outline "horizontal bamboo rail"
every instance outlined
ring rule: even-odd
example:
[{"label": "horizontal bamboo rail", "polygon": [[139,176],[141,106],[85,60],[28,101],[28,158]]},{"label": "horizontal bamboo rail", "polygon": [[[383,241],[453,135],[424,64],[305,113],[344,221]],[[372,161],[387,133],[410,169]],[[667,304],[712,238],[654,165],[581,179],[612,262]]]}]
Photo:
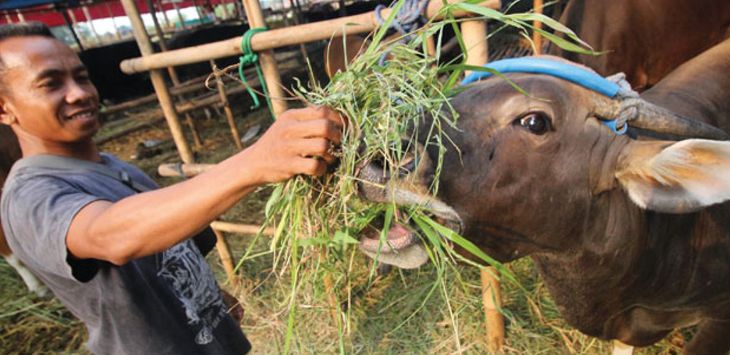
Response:
[{"label": "horizontal bamboo rail", "polygon": [[[102,144],[130,134],[156,125],[165,120],[164,114],[161,109],[157,109],[153,114],[144,120],[140,120],[138,123],[119,131],[109,135],[97,136],[93,139],[96,144]],[[187,113],[193,110],[206,107],[212,107],[217,108],[222,107],[222,103],[218,102],[205,102],[194,104],[187,104],[179,113]],[[130,118],[125,120],[134,120]]]},{"label": "horizontal bamboo rail", "polygon": [[158,167],[158,175],[165,177],[191,177],[197,175],[206,171],[216,164],[177,164],[173,163],[171,164],[163,164]]},{"label": "horizontal bamboo rail", "polygon": [[[331,37],[369,32],[377,28],[378,24],[374,11],[363,14],[279,29],[272,30],[256,34],[251,38],[251,48],[256,51],[261,51],[320,40],[325,40]],[[119,64],[123,72],[129,74],[175,66],[190,64],[240,54],[241,36],[230,39],[198,46],[191,47],[124,60]],[[426,13],[429,18],[435,18],[444,4],[439,0],[430,1]],[[500,0],[488,0],[478,5],[495,9],[500,7]],[[383,9],[382,15],[385,19],[391,13],[392,9]],[[453,16],[463,17],[469,14],[457,12]],[[455,3],[463,0],[448,0],[449,3]]]},{"label": "horizontal bamboo rail", "polygon": [[[215,221],[210,224],[213,229],[220,231],[229,233],[248,234],[257,234],[262,226],[233,223],[220,221]],[[262,235],[273,236],[275,231],[274,228],[268,227],[270,228],[266,228],[262,231]]]}]

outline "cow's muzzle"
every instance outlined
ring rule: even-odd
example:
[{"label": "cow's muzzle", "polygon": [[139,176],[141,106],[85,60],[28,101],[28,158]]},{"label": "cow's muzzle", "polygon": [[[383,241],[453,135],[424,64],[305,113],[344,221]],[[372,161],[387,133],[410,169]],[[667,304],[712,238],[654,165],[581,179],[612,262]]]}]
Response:
[{"label": "cow's muzzle", "polygon": [[[430,192],[435,170],[432,161],[420,146],[414,155],[405,157],[396,167],[390,167],[379,160],[372,160],[361,166],[357,175],[359,181],[358,188],[361,196],[365,199],[373,202],[386,203],[393,203],[399,206],[416,206],[432,216],[440,223],[453,230],[459,232],[464,229],[462,220],[453,208],[433,196]],[[360,248],[364,253],[384,263],[393,265],[403,268],[415,268],[428,261],[428,255],[415,232],[402,218],[397,220],[388,231],[384,242],[380,237],[381,233],[375,228],[368,231],[361,237]]]}]

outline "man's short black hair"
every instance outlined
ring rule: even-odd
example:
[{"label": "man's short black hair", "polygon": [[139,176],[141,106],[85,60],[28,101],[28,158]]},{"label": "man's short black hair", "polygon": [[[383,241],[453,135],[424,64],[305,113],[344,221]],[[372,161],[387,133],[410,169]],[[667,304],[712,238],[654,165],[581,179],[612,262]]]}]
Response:
[{"label": "man's short black hair", "polygon": [[[47,25],[39,22],[28,22],[26,23],[10,24],[0,25],[0,42],[6,39],[14,37],[43,36],[44,37],[55,38]],[[4,87],[3,76],[5,67],[0,54],[0,93],[4,93]]]},{"label": "man's short black hair", "polygon": [[49,37],[54,38],[53,34],[48,26],[39,22],[26,22],[28,23],[10,24],[0,25],[0,41],[12,37],[37,36]]}]

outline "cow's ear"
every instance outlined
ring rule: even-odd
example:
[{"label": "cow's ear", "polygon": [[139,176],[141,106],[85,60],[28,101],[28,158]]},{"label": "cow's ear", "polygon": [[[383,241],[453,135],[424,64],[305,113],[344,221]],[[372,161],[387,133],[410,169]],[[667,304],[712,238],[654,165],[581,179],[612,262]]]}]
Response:
[{"label": "cow's ear", "polygon": [[633,141],[623,150],[619,159],[615,176],[633,201],[642,208],[661,212],[676,213],[686,213],[696,211],[704,207],[730,200],[730,142],[692,139],[678,142],[658,141]]}]

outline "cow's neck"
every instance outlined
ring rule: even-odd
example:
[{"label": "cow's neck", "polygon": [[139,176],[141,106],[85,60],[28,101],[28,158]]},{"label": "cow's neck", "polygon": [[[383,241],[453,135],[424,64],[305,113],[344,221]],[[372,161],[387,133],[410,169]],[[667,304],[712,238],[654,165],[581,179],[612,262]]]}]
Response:
[{"label": "cow's neck", "polygon": [[[625,332],[628,324],[640,329],[636,322],[646,322],[647,316],[637,321],[636,306],[644,313],[649,312],[653,322],[657,312],[697,306],[707,307],[712,298],[730,292],[730,235],[730,205],[714,207],[700,213],[680,215],[659,214],[640,210],[620,191],[605,193],[596,203],[594,211],[606,211],[591,213],[582,236],[570,236],[576,240],[576,246],[567,252],[536,254],[534,258],[557,304],[568,321],[584,332],[595,336],[616,337],[618,333]],[[688,322],[693,315],[680,312],[664,318],[670,323]]]}]

